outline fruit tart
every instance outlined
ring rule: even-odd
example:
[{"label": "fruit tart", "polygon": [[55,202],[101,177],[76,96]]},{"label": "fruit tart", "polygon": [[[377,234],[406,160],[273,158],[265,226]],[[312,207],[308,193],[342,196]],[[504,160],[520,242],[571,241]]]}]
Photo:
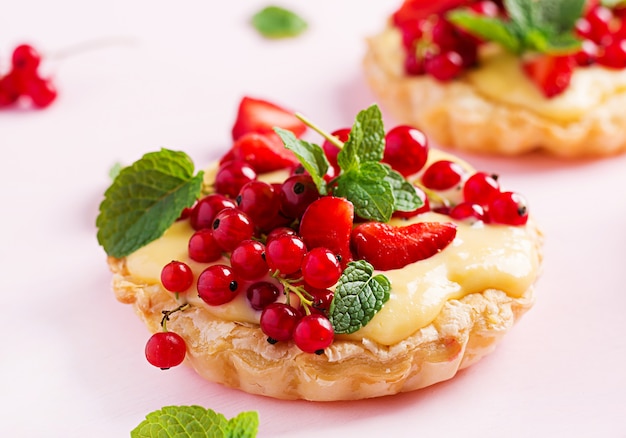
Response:
[{"label": "fruit tart", "polygon": [[[185,361],[206,379],[248,392],[277,398],[322,401],[362,399],[415,390],[452,378],[457,372],[484,357],[534,302],[534,286],[541,270],[542,237],[521,194],[504,188],[497,176],[476,169],[453,156],[430,147],[424,132],[404,124],[385,131],[377,104],[357,113],[354,124],[328,133],[306,119],[263,99],[243,98],[233,130],[233,146],[218,161],[197,172],[186,153],[165,149],[150,153],[120,171],[105,194],[97,220],[98,239],[107,254],[117,300],[132,305],[152,333],[144,349],[149,363],[165,370]],[[318,145],[303,138],[315,135],[309,128],[322,135]]]},{"label": "fruit tart", "polygon": [[513,155],[539,150],[561,157],[596,157],[622,153],[626,148],[626,84],[626,9],[616,1],[552,0],[519,0],[489,1],[449,0],[434,2],[423,0],[406,0],[388,20],[384,29],[367,40],[364,68],[366,79],[383,107],[398,121],[419,127],[438,145],[467,151]]}]

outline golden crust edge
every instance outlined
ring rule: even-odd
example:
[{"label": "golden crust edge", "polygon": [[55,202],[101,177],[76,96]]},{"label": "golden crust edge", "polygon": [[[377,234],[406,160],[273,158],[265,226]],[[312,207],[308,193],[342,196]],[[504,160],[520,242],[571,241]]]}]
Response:
[{"label": "golden crust edge", "polygon": [[363,70],[366,81],[379,101],[399,123],[411,124],[423,130],[437,145],[469,152],[505,155],[518,155],[540,150],[561,158],[591,158],[615,155],[626,151],[626,112],[622,111],[626,103],[626,93],[617,93],[597,108],[585,114],[585,118],[569,123],[560,123],[523,109],[498,103],[485,98],[468,82],[459,81],[443,84],[427,76],[409,77],[382,62],[388,58],[381,53],[387,45],[379,41],[383,33],[366,38],[366,50],[363,59]]},{"label": "golden crust edge", "polygon": [[[477,362],[492,351],[501,339],[534,304],[534,285],[518,298],[509,297],[505,292],[492,289],[447,302],[439,316],[430,324],[400,343],[390,346],[379,345],[366,339],[361,342],[337,340],[321,355],[303,353],[292,343],[269,344],[258,327],[220,320],[202,308],[196,307],[174,314],[168,323],[168,329],[179,333],[187,342],[187,362],[205,379],[251,393],[282,399],[304,399],[314,401],[351,400],[378,397],[416,390],[450,379],[460,370]],[[121,303],[131,304],[151,333],[159,330],[163,310],[171,310],[179,304],[171,293],[167,292],[158,284],[147,285],[135,282],[126,267],[126,260],[109,257],[108,263],[113,275],[112,285],[116,297]],[[537,250],[541,255],[542,233],[533,225],[528,225],[535,238]]]}]

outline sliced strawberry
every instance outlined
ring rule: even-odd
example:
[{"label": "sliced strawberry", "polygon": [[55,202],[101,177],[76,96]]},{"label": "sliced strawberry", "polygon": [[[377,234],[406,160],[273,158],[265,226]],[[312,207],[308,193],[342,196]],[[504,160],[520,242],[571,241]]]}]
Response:
[{"label": "sliced strawberry", "polygon": [[310,204],[305,211],[301,219],[299,232],[308,250],[318,247],[327,248],[340,257],[343,268],[352,258],[350,247],[350,237],[352,229],[354,216],[354,207],[352,203],[344,198],[329,196],[324,196]]},{"label": "sliced strawberry", "polygon": [[456,235],[456,226],[452,223],[428,222],[420,222],[405,226],[393,226],[385,223],[375,222],[366,222],[354,228],[351,237],[352,248],[354,252],[355,258],[365,260],[372,264],[375,269],[382,270],[399,269],[411,263],[431,257],[442,250],[452,242]]},{"label": "sliced strawberry", "polygon": [[525,73],[536,85],[541,91],[546,98],[551,98],[563,92],[569,86],[575,65],[575,58],[572,56],[553,56],[543,54],[522,61],[522,68]]},{"label": "sliced strawberry", "polygon": [[392,19],[395,25],[402,28],[404,24],[413,23],[426,19],[433,14],[440,14],[449,10],[457,8],[468,4],[472,2],[471,0],[440,0],[436,1],[430,0],[405,0],[402,6],[392,15]]},{"label": "sliced strawberry", "polygon": [[273,132],[273,127],[278,127],[292,131],[298,138],[306,131],[307,126],[291,112],[273,103],[264,100],[248,97],[244,97],[240,103],[236,120],[232,130],[232,136],[235,141],[243,135],[250,132],[256,132],[260,133]]},{"label": "sliced strawberry", "polygon": [[286,149],[279,136],[273,132],[261,133],[250,132],[243,135],[235,141],[231,149],[224,155],[220,161],[222,163],[233,160],[245,161],[258,173],[264,173],[295,166],[298,164],[298,160],[290,150]]}]

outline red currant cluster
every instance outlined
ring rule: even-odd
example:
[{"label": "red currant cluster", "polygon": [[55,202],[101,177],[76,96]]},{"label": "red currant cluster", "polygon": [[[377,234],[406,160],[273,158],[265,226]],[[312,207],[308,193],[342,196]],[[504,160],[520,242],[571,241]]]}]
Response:
[{"label": "red currant cluster", "polygon": [[26,97],[35,108],[44,108],[50,105],[57,97],[57,91],[51,79],[41,77],[38,71],[41,61],[41,56],[31,45],[23,44],[16,47],[12,55],[12,66],[10,71],[0,78],[0,108],[12,105],[17,104],[22,96]]},{"label": "red currant cluster", "polygon": [[578,20],[575,27],[577,35],[583,40],[580,52],[575,55],[575,59],[578,65],[584,66],[596,63],[606,67],[618,69],[626,68],[626,7],[611,9],[598,3],[590,7],[584,16]]}]

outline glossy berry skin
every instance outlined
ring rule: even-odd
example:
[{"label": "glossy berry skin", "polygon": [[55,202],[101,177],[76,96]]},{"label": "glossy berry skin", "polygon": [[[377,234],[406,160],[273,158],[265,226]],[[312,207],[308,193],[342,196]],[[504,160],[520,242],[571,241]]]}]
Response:
[{"label": "glossy berry skin", "polygon": [[252,240],[245,240],[234,249],[231,255],[230,263],[237,277],[246,280],[255,280],[260,278],[268,273],[269,269],[268,265],[265,259],[265,245],[259,242]]},{"label": "glossy berry skin", "polygon": [[423,132],[410,126],[401,125],[395,127],[388,131],[385,137],[385,146],[383,159],[382,161],[388,164],[394,169],[406,177],[420,171],[427,161],[429,148],[427,138]]},{"label": "glossy berry skin", "polygon": [[430,58],[426,59],[425,68],[425,72],[439,81],[443,82],[447,82],[452,80],[459,76],[462,71],[464,62],[462,57],[458,52],[450,50],[435,55]]},{"label": "glossy berry skin", "polygon": [[279,290],[275,284],[267,282],[257,282],[248,286],[246,293],[247,298],[252,308],[256,310],[262,310],[269,305],[275,302],[280,294]]},{"label": "glossy berry skin", "polygon": [[293,112],[266,100],[245,96],[240,102],[237,112],[236,120],[232,129],[232,138],[236,140],[245,134],[250,132],[265,133],[269,132],[273,134],[273,128],[277,126],[293,132],[298,137],[302,135],[307,130],[307,126],[293,114]]},{"label": "glossy berry skin", "polygon": [[269,267],[272,272],[279,271],[281,275],[289,275],[298,272],[301,267],[303,258],[307,251],[304,243],[301,238],[293,235],[282,235],[266,243],[266,260]]},{"label": "glossy berry skin", "polygon": [[305,283],[317,289],[325,289],[335,285],[342,273],[342,268],[334,253],[325,248],[317,247],[306,253],[302,261],[301,270]]},{"label": "glossy berry skin", "polygon": [[268,338],[268,342],[273,343],[277,341],[287,341],[292,338],[292,334],[297,323],[301,317],[300,313],[292,307],[283,303],[272,303],[265,307],[262,312],[260,318],[260,327],[263,332]]},{"label": "glossy berry skin", "polygon": [[332,301],[334,297],[334,291],[327,289],[315,289],[311,287],[307,287],[307,292],[311,294],[313,298],[312,308],[325,314],[329,311]]},{"label": "glossy berry skin", "polygon": [[270,225],[273,221],[275,216],[279,213],[280,203],[280,197],[272,185],[261,181],[255,180],[247,183],[242,187],[236,199],[237,204],[239,209],[245,213],[258,228],[263,229]]},{"label": "glossy berry skin", "polygon": [[47,108],[57,97],[57,92],[56,88],[51,80],[38,77],[32,77],[26,83],[26,89],[25,93],[31,100],[33,105],[38,108]]},{"label": "glossy berry skin", "polygon": [[457,220],[473,222],[477,221],[481,221],[486,222],[487,216],[484,209],[481,205],[469,202],[466,201],[458,204],[451,209],[449,213],[450,217]]},{"label": "glossy berry skin", "polygon": [[239,286],[233,270],[230,266],[217,264],[207,267],[198,277],[197,283],[198,295],[203,301],[210,305],[215,306],[227,303],[234,299],[238,292]]},{"label": "glossy berry skin", "polygon": [[12,56],[12,63],[13,69],[29,74],[34,74],[39,66],[41,61],[41,57],[37,50],[30,45],[26,44],[21,44],[14,49]]},{"label": "glossy berry skin", "polygon": [[277,227],[273,229],[267,234],[266,243],[268,243],[272,240],[282,235],[297,235],[296,231],[292,228],[288,227]]},{"label": "glossy berry skin", "polygon": [[188,244],[188,254],[191,259],[197,262],[203,263],[207,263],[215,261],[222,257],[222,249],[213,237],[213,230],[205,228],[195,232],[190,238]]},{"label": "glossy berry skin", "polygon": [[284,147],[282,141],[278,135],[272,132],[260,133],[251,132],[244,134],[235,141],[231,149],[222,160],[234,160],[243,161],[250,165],[257,173],[264,173],[291,167],[297,163],[297,160],[292,152]]},{"label": "glossy berry skin", "polygon": [[253,236],[254,230],[254,226],[246,214],[235,208],[228,208],[219,212],[214,219],[212,227],[213,231],[213,236],[217,244],[226,252],[232,252],[239,244],[245,240],[249,240]]},{"label": "glossy berry skin", "polygon": [[613,69],[622,69],[626,68],[626,40],[615,40],[604,47],[604,53],[597,58],[598,64]]},{"label": "glossy berry skin", "polygon": [[302,216],[307,207],[314,201],[318,199],[320,195],[314,182],[311,176],[306,174],[292,175],[284,181],[281,187],[280,194],[280,209],[283,214],[288,217],[298,219]]},{"label": "glossy berry skin", "polygon": [[518,226],[526,224],[528,219],[528,209],[526,199],[520,194],[513,192],[507,191],[499,194],[493,199],[488,208],[490,221],[491,223],[495,223]]},{"label": "glossy berry skin", "polygon": [[307,353],[312,353],[321,354],[325,348],[331,345],[334,339],[334,330],[331,323],[327,317],[321,314],[313,313],[303,317],[297,324],[293,332],[293,339],[297,347]]},{"label": "glossy berry skin", "polygon": [[429,200],[427,196],[421,188],[414,186],[416,192],[420,199],[422,199],[423,203],[420,207],[412,211],[407,212],[401,211],[395,211],[392,216],[398,218],[402,218],[406,219],[411,218],[423,213],[430,211],[430,204]]},{"label": "glossy berry skin", "polygon": [[426,169],[422,176],[422,182],[426,188],[437,190],[446,190],[451,188],[460,183],[464,172],[463,168],[457,163],[447,160],[441,160],[433,163]]},{"label": "glossy berry skin", "polygon": [[190,267],[183,262],[177,261],[171,261],[162,268],[160,277],[163,287],[167,290],[174,293],[179,293],[184,292],[190,288],[193,283],[194,277],[193,273]]},{"label": "glossy berry skin", "polygon": [[[322,145],[322,148],[329,162],[334,170],[334,174],[338,175],[340,171],[337,161],[337,156],[340,150],[338,147],[327,140],[325,140]],[[340,141],[345,143],[348,140],[350,132],[350,128],[342,128],[332,132],[331,135],[339,139]]]},{"label": "glossy berry skin", "polygon": [[485,206],[489,204],[500,191],[500,187],[496,176],[483,172],[476,172],[465,181],[463,188],[463,195],[465,201]]},{"label": "glossy berry skin", "polygon": [[4,76],[5,77],[0,77],[0,108],[2,107],[11,105],[15,103],[23,92],[23,88],[22,81],[18,74],[11,72]]},{"label": "glossy berry skin", "polygon": [[234,199],[245,184],[256,179],[257,175],[256,171],[248,164],[242,161],[229,161],[220,165],[220,166],[217,172],[215,182],[215,190],[219,193]]},{"label": "glossy berry skin", "polygon": [[157,332],[151,336],[146,345],[145,350],[145,355],[148,362],[154,366],[165,370],[178,365],[182,363],[186,354],[186,345],[184,339],[176,333],[172,332]]},{"label": "glossy berry skin", "polygon": [[216,193],[207,196],[199,200],[192,209],[190,216],[190,225],[196,230],[207,228],[212,228],[213,222],[217,214],[226,208],[235,208],[237,204],[233,200],[221,194]]}]

